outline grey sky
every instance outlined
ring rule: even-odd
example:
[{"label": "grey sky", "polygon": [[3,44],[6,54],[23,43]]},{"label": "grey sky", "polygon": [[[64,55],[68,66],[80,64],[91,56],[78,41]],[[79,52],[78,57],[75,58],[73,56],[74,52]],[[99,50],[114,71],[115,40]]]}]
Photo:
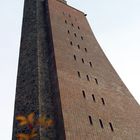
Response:
[{"label": "grey sky", "polygon": [[[140,53],[139,55],[140,49],[140,0],[116,0],[118,1],[108,0],[105,1],[101,0],[68,0],[69,4],[87,13],[87,17],[89,21],[95,35],[99,43],[105,52],[107,56],[123,80],[126,85],[137,100],[140,104],[139,84],[140,74]],[[3,140],[7,140],[11,139],[12,131],[13,115],[14,103],[16,80],[17,68],[19,51],[20,37],[22,19],[23,5],[24,0],[13,0],[15,1],[7,0],[0,0],[0,39],[0,67],[1,65],[0,74],[0,83],[1,87],[0,100],[0,107],[1,113],[0,124],[0,138]]]}]

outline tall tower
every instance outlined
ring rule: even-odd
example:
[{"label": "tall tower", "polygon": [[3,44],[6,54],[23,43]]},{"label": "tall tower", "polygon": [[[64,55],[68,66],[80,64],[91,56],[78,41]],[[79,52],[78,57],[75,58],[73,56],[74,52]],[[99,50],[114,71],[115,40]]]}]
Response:
[{"label": "tall tower", "polygon": [[13,132],[13,140],[140,140],[140,108],[139,106],[115,71],[103,52],[94,36],[88,23],[84,13],[68,5],[66,1],[62,0],[25,0],[22,33],[21,41],[19,62],[16,93]]}]

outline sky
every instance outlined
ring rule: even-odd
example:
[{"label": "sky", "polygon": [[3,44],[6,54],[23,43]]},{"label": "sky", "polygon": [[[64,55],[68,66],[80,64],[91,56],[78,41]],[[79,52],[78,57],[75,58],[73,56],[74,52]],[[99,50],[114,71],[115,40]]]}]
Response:
[{"label": "sky", "polygon": [[[140,0],[105,0],[107,1],[99,0],[67,0],[70,5],[83,11],[87,14],[87,18],[96,37],[99,43],[107,56],[119,75],[126,85],[139,104],[140,104],[140,93],[139,95],[140,88],[139,84],[140,74],[140,28]],[[14,108],[14,104],[16,83],[17,70],[19,53],[20,40],[24,0],[13,0],[15,1],[7,0],[0,0],[0,62],[0,108],[1,112],[0,119],[0,138],[3,140],[10,140],[12,136],[12,128]]]}]

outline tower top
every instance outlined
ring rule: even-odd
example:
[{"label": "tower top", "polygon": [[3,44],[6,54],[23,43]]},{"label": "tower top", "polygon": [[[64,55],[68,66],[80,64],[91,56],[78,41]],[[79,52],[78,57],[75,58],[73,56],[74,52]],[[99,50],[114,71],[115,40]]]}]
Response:
[{"label": "tower top", "polygon": [[57,0],[57,1],[67,4],[67,1],[65,0]]}]

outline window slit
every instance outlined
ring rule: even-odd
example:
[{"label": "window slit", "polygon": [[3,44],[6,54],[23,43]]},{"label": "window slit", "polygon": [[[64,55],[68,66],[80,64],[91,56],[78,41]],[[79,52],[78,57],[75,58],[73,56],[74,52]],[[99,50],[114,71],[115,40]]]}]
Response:
[{"label": "window slit", "polygon": [[102,129],[104,128],[103,123],[101,119],[99,119],[100,125]]},{"label": "window slit", "polygon": [[92,98],[94,102],[96,102],[94,94],[92,94]]},{"label": "window slit", "polygon": [[104,104],[105,106],[105,103],[104,98],[101,98],[103,106]]},{"label": "window slit", "polygon": [[92,63],[90,61],[89,64],[90,62],[90,67],[92,67]]},{"label": "window slit", "polygon": [[78,70],[77,74],[78,72],[78,77],[81,78],[80,72]]},{"label": "window slit", "polygon": [[77,45],[78,49],[80,49],[80,45],[79,44]]},{"label": "window slit", "polygon": [[89,77],[90,76],[86,75],[88,81],[90,81]]},{"label": "window slit", "polygon": [[65,20],[66,25],[67,24],[67,20]]},{"label": "window slit", "polygon": [[83,97],[86,98],[85,91],[83,90],[82,89]]},{"label": "window slit", "polygon": [[82,57],[82,63],[84,63],[84,59]]},{"label": "window slit", "polygon": [[74,60],[76,60],[76,56],[74,54]]},{"label": "window slit", "polygon": [[89,116],[89,121],[92,126],[93,124],[93,122],[91,116]]},{"label": "window slit", "polygon": [[96,77],[95,80],[95,81],[98,86],[98,81]]},{"label": "window slit", "polygon": [[109,122],[109,125],[111,129],[111,131],[114,131],[114,129],[111,122]]}]

